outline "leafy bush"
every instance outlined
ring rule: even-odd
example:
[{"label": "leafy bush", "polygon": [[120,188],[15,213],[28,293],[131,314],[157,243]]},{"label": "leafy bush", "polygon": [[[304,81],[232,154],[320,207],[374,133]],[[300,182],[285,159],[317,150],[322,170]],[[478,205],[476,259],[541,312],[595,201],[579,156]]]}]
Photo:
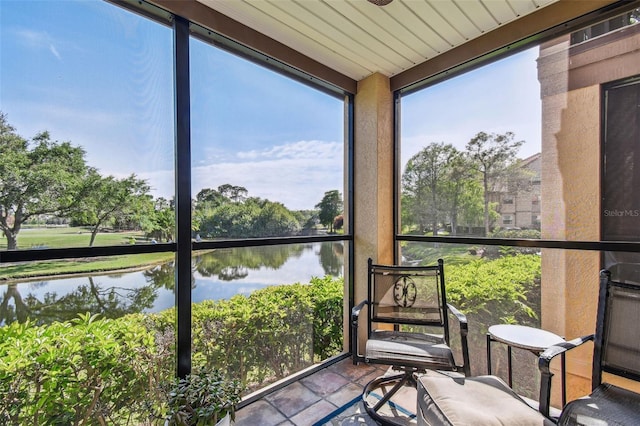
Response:
[{"label": "leafy bush", "polygon": [[[237,295],[228,300],[206,301],[192,306],[192,361],[194,368],[205,367],[223,367],[232,372],[234,377],[250,388],[257,388],[300,370],[314,363],[340,352],[343,344],[342,327],[343,280],[329,277],[321,278],[314,277],[309,284],[297,284],[269,287],[255,291],[249,296]],[[172,309],[156,316],[156,328],[162,330],[172,330],[175,315]]]},{"label": "leafy bush", "polygon": [[344,285],[342,279],[334,279],[326,275],[324,278],[313,278],[311,281],[310,294],[314,308],[313,319],[313,351],[317,359],[325,359],[342,351],[343,345],[343,315]]},{"label": "leafy bush", "polygon": [[525,239],[541,239],[541,234],[540,230],[532,229],[508,229],[498,228],[488,236],[491,238],[502,238]]},{"label": "leafy bush", "polygon": [[168,393],[168,405],[169,409],[168,426],[197,426],[214,425],[228,414],[233,418],[235,406],[241,400],[240,395],[243,389],[237,380],[228,380],[220,370],[202,370],[188,375],[183,379],[176,378]]},{"label": "leafy bush", "polygon": [[46,326],[35,326],[29,323],[20,324],[16,323],[0,328],[0,421],[4,424],[124,424],[133,420],[132,413],[144,412],[143,406],[149,387],[150,375],[154,370],[153,362],[154,340],[137,315],[115,320],[107,319],[99,320],[87,314],[69,322],[56,323]]},{"label": "leafy bush", "polygon": [[447,268],[447,294],[449,301],[458,307],[467,314],[490,314],[492,318],[501,322],[525,322],[537,317],[539,302],[539,288],[541,273],[541,264],[540,257],[536,255],[516,255],[503,257],[495,260],[476,260],[463,265],[458,265]]},{"label": "leafy bush", "polygon": [[[175,358],[174,308],[158,314],[149,315],[135,314],[116,319],[100,319],[87,314],[71,321],[44,325],[13,323],[0,329],[0,424],[25,425],[128,424],[163,423],[172,402],[180,405],[180,401],[170,398],[169,384],[173,382]],[[193,343],[192,370],[214,375],[219,369],[227,372],[232,383],[239,379],[243,388],[249,383],[256,387],[264,386],[264,380],[278,379],[339,351],[342,347],[342,279],[312,278],[310,285],[300,284],[271,287],[257,291],[248,297],[236,296],[229,300],[203,302],[193,306]]]}]

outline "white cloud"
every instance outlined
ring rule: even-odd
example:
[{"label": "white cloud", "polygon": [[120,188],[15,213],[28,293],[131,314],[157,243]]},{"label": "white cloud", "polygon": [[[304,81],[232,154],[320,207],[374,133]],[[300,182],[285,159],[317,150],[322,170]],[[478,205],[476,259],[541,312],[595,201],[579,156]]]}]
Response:
[{"label": "white cloud", "polygon": [[56,47],[52,44],[50,44],[49,47],[49,49],[51,52],[57,59],[62,60],[61,56],[58,51]]},{"label": "white cloud", "polygon": [[48,33],[44,32],[25,29],[17,30],[16,34],[21,40],[24,45],[32,49],[48,49],[58,60],[62,60],[61,56],[54,40]]},{"label": "white cloud", "polygon": [[307,159],[332,158],[337,155],[341,155],[343,147],[342,144],[335,142],[330,143],[319,141],[299,141],[289,144],[279,145],[262,150],[253,150],[245,152],[241,152],[237,154],[237,158],[244,160],[253,160],[277,158],[283,159],[287,158],[296,159]]},{"label": "white cloud", "polygon": [[[322,199],[324,192],[336,189],[343,193],[343,145],[337,142],[301,141],[290,144],[280,145],[260,151],[255,150],[237,153],[235,160],[195,165],[192,170],[192,194],[193,198],[201,188],[214,188],[227,183],[245,187],[250,195],[282,203],[291,210],[312,209]],[[152,192],[155,197],[171,197],[174,193],[174,177],[173,170],[159,170],[154,172],[138,173],[139,177],[148,181],[152,187]]]}]

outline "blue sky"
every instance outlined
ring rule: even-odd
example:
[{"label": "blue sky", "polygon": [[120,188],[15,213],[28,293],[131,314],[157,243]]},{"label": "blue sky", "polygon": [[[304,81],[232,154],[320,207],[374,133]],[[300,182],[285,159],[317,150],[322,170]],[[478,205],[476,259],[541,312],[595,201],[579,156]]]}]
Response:
[{"label": "blue sky", "polygon": [[[172,30],[100,0],[0,0],[0,109],[22,137],[32,138],[39,131],[48,130],[54,140],[69,141],[86,149],[88,163],[107,175],[123,177],[133,172],[150,183],[155,196],[173,196],[173,125]],[[225,183],[247,187],[250,195],[281,201],[290,209],[311,209],[329,189],[343,190],[343,103],[334,98],[194,39],[191,44],[192,159],[193,196],[203,187],[215,188]],[[430,142],[450,142],[461,148],[479,131],[497,132],[514,131],[517,138],[528,141],[522,157],[540,151],[540,112],[535,60],[537,49],[532,50],[402,99],[402,163]]]},{"label": "blue sky", "polygon": [[515,132],[515,140],[524,140],[525,144],[521,147],[519,158],[525,158],[541,151],[541,112],[540,89],[537,77],[537,59],[539,52],[538,46],[470,72],[450,79],[445,82],[407,96],[402,101],[402,165],[422,148],[432,142],[441,142],[450,143],[463,150],[467,142],[479,132],[496,133]]},{"label": "blue sky", "polygon": [[[85,148],[87,161],[104,175],[125,176],[133,172],[150,182],[155,196],[173,196],[173,126],[172,35],[170,29],[104,2],[92,0],[19,1],[0,0],[0,108],[21,136],[30,138],[40,131],[48,130],[53,140],[68,141]],[[282,202],[291,209],[312,209],[321,199],[325,191],[343,188],[343,105],[341,101],[194,39],[191,44],[192,138],[193,196],[203,187],[215,188],[226,183],[247,187],[250,195]]]}]

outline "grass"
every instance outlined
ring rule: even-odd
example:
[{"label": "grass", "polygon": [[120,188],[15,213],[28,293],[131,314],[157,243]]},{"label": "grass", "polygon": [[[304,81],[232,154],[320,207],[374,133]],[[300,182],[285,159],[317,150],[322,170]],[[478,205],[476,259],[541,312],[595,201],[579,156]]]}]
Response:
[{"label": "grass", "polygon": [[[128,255],[94,258],[55,260],[9,264],[5,264],[0,270],[0,280],[21,279],[68,274],[81,274],[137,268],[169,261],[174,258],[174,253],[150,253],[148,254]],[[18,236],[18,248],[42,247],[53,248],[85,247],[89,245],[90,233],[86,229],[70,227],[54,228],[28,228],[21,231]],[[129,244],[131,238],[141,242],[146,241],[139,232],[112,232],[97,234],[94,246],[103,246]],[[5,238],[0,245],[0,250],[8,248]]]},{"label": "grass", "polygon": [[151,254],[128,255],[99,258],[73,259],[62,260],[40,261],[16,264],[5,265],[0,271],[0,280],[22,279],[69,274],[84,274],[109,271],[130,269],[167,262],[174,259],[174,253],[149,253]]},{"label": "grass", "polygon": [[[41,247],[54,248],[85,247],[89,246],[91,233],[86,228],[74,227],[63,227],[45,228],[36,227],[32,228],[23,228],[18,235],[18,248],[25,249]],[[128,244],[130,238],[134,238],[137,241],[146,241],[141,232],[102,232],[97,234],[94,246],[102,246]],[[0,240],[0,250],[7,250],[7,244],[6,237]]]}]

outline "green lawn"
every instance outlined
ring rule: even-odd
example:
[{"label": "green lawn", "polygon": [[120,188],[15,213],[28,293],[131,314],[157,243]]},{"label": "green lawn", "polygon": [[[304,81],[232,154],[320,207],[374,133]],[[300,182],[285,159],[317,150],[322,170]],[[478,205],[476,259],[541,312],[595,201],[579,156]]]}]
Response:
[{"label": "green lawn", "polygon": [[[90,233],[86,228],[72,227],[57,227],[55,228],[23,228],[18,235],[18,245],[19,249],[26,249],[46,246],[48,248],[89,247]],[[127,244],[132,237],[138,241],[144,241],[142,232],[102,232],[97,234],[94,246]],[[7,243],[6,238],[0,238],[0,250],[7,250]]]},{"label": "green lawn", "polygon": [[[96,258],[55,260],[3,265],[0,271],[0,280],[15,279],[66,274],[73,274],[99,272],[134,268],[161,263],[174,259],[174,253],[151,253],[145,254],[116,256]],[[84,228],[60,227],[62,228],[28,228],[21,231],[18,236],[18,247],[24,249],[34,247],[60,248],[75,247],[89,247],[90,233]],[[139,232],[114,232],[110,233],[98,233],[93,246],[103,246],[128,244],[132,238],[140,242],[146,242]],[[7,248],[6,239],[3,238],[0,244],[0,251]]]}]

